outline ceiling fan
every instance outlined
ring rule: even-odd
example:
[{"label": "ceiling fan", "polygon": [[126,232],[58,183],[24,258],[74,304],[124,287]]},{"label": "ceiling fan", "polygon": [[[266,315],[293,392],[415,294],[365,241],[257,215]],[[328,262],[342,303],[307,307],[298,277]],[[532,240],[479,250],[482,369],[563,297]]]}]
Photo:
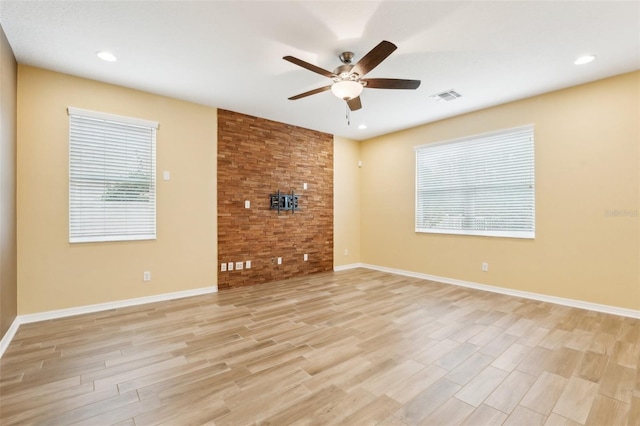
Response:
[{"label": "ceiling fan", "polygon": [[353,66],[352,62],[355,56],[353,52],[343,52],[339,57],[343,65],[338,66],[333,72],[328,71],[292,56],[285,56],[283,59],[311,71],[329,78],[334,82],[330,85],[322,87],[290,97],[289,100],[295,100],[326,91],[331,90],[335,96],[346,101],[349,110],[354,111],[362,108],[360,95],[365,87],[376,89],[418,89],[421,80],[414,80],[379,78],[363,79],[366,74],[371,71],[396,50],[397,46],[388,41],[382,41]]}]

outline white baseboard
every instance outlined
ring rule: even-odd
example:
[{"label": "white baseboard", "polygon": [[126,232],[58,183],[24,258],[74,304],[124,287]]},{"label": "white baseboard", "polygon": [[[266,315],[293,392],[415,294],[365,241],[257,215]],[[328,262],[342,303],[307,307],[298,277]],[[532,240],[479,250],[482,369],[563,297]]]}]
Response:
[{"label": "white baseboard", "polygon": [[9,328],[0,341],[0,359],[7,348],[15,335],[19,327],[19,322],[17,317],[16,317]]},{"label": "white baseboard", "polygon": [[359,267],[405,276],[432,281],[485,291],[551,303],[571,307],[583,309],[632,318],[640,319],[640,310],[636,310],[571,299],[500,287],[493,286],[460,280],[403,270],[367,264],[359,264]]},{"label": "white baseboard", "polygon": [[338,266],[334,266],[333,270],[336,272],[353,269],[364,267],[365,267],[363,264],[359,263],[353,263],[355,264],[350,264]]},{"label": "white baseboard", "polygon": [[195,289],[143,297],[103,303],[71,308],[43,312],[39,313],[22,315],[18,316],[20,324],[24,324],[66,317],[120,308],[139,305],[182,298],[203,295],[217,292],[217,287],[207,287]]},{"label": "white baseboard", "polygon": [[20,325],[36,322],[102,311],[120,308],[170,300],[202,295],[216,293],[218,290],[217,286],[208,287],[143,297],[103,303],[37,313],[17,316],[12,325],[0,342],[0,359],[14,337]]}]

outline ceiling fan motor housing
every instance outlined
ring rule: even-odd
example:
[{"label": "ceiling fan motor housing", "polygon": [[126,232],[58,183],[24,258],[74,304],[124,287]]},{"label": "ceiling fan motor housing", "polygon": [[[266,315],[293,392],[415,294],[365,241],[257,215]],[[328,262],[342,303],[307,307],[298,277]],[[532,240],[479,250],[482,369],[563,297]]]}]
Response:
[{"label": "ceiling fan motor housing", "polygon": [[350,80],[357,80],[359,76],[355,73],[351,73],[351,69],[353,68],[353,65],[340,65],[332,72],[337,76],[332,78],[335,82],[339,81]]}]

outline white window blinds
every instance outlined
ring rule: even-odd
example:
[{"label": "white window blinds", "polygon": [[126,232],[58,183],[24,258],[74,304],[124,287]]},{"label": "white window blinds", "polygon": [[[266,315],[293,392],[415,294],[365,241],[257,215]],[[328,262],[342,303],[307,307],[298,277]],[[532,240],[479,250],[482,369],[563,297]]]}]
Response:
[{"label": "white window blinds", "polygon": [[159,123],[150,121],[84,110],[69,107],[69,241],[73,243],[88,242],[156,239],[156,185],[155,181],[156,131]]},{"label": "white window blinds", "polygon": [[416,232],[476,235],[523,238],[535,238],[534,136],[533,124],[513,129],[416,147]]}]

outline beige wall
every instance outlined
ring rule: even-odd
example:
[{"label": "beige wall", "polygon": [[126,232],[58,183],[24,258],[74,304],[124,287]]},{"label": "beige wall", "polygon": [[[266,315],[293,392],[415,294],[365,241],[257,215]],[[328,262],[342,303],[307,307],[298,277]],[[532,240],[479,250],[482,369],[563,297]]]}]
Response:
[{"label": "beige wall", "polygon": [[17,274],[16,213],[16,101],[17,79],[17,65],[11,48],[0,26],[0,339],[4,336],[16,317],[17,311]]},{"label": "beige wall", "polygon": [[[628,74],[472,113],[366,141],[361,144],[362,169],[361,216],[361,259],[363,263],[625,308],[640,309],[640,219],[633,213],[623,217],[607,217],[605,211],[615,209],[637,212],[639,207],[640,185],[640,99],[639,95],[640,72]],[[428,234],[414,233],[415,163],[413,146],[523,125],[535,123],[536,187],[536,240]],[[481,262],[489,262],[489,272],[481,272]]]},{"label": "beige wall", "polygon": [[[360,142],[335,136],[334,141],[334,262],[334,268],[360,262],[360,169],[357,164],[360,159]],[[346,249],[348,254],[344,255]]]},{"label": "beige wall", "polygon": [[[18,240],[18,314],[26,314],[206,287],[216,285],[217,238],[216,233],[216,157],[217,132],[216,109],[22,65],[18,66],[17,234]],[[68,117],[65,109],[69,106],[158,121],[160,125],[157,135],[157,240],[146,241],[74,244],[68,243]],[[143,283],[143,271],[152,271],[152,281]],[[166,170],[171,172],[171,180],[163,182],[161,173]]]}]

